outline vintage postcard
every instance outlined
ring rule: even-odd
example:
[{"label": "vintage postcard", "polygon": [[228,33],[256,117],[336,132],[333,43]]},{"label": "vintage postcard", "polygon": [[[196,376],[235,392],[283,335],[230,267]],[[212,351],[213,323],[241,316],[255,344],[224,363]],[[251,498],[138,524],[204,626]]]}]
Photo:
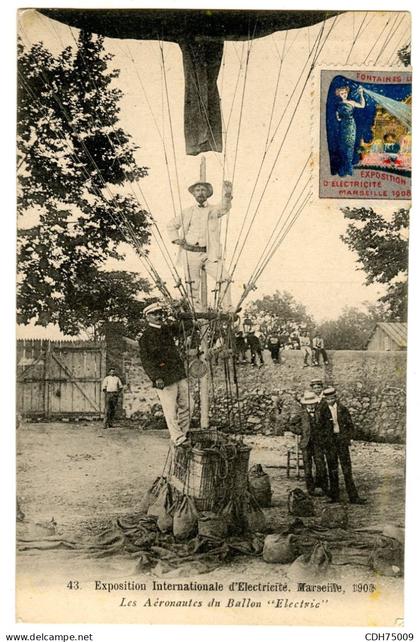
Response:
[{"label": "vintage postcard", "polygon": [[411,15],[406,11],[155,9],[87,9],[22,8],[18,13],[17,153],[18,157],[16,619],[21,624],[237,624],[326,627],[402,627],[404,620],[407,312],[409,215],[411,203],[412,140]]}]

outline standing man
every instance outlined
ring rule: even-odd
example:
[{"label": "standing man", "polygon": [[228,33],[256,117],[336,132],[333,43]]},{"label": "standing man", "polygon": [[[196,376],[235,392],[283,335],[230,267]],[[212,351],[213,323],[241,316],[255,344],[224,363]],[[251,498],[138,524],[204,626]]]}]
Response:
[{"label": "standing man", "polygon": [[196,203],[171,220],[167,227],[169,237],[172,242],[180,246],[178,258],[182,260],[187,287],[187,291],[191,292],[194,305],[201,310],[202,306],[200,299],[200,273],[202,266],[216,282],[216,286],[219,290],[220,298],[225,309],[231,308],[230,277],[225,270],[223,264],[223,249],[220,239],[221,217],[228,214],[231,208],[232,194],[232,184],[224,180],[224,191],[221,204],[217,206],[209,204],[208,199],[213,195],[213,188],[211,184],[206,182],[198,182],[190,186],[187,190],[195,197]]},{"label": "standing man", "polygon": [[103,428],[106,429],[112,426],[115,416],[119,396],[123,386],[120,378],[116,376],[114,368],[110,368],[107,375],[103,380],[102,385],[102,389],[105,395],[105,407]]},{"label": "standing man", "polygon": [[307,367],[311,365],[312,356],[311,341],[308,332],[305,330],[303,330],[299,337],[300,348],[303,354],[304,359],[303,363],[303,367]]},{"label": "standing man", "polygon": [[279,360],[280,350],[280,338],[277,332],[274,331],[269,334],[267,344],[270,351],[273,363],[279,363],[280,359]]},{"label": "standing man", "polygon": [[[327,471],[321,443],[317,412],[318,398],[313,391],[305,391],[303,397],[299,400],[303,410],[296,417],[292,418],[290,427],[293,432],[300,435],[300,439],[299,446],[302,452],[305,480],[307,490],[310,495],[328,494],[328,486]],[[313,473],[313,464],[315,464],[315,477]]]},{"label": "standing man", "polygon": [[319,407],[319,423],[322,445],[327,461],[330,486],[330,499],[331,503],[339,502],[339,482],[338,461],[340,463],[350,504],[363,504],[367,501],[360,497],[353,479],[350,453],[349,448],[353,433],[353,424],[349,410],[338,400],[335,388],[330,387],[323,390],[323,401]]},{"label": "standing man", "polygon": [[253,367],[256,367],[256,358],[258,354],[260,362],[259,368],[264,365],[264,361],[261,347],[260,340],[255,334],[255,333],[252,329],[247,336],[247,341],[251,354],[251,363]]},{"label": "standing man", "polygon": [[140,354],[143,367],[159,397],[171,440],[175,446],[179,446],[186,441],[190,422],[190,414],[193,410],[193,402],[190,398],[188,382],[183,361],[176,346],[174,338],[174,327],[163,322],[163,308],[161,304],[155,303],[148,306],[143,310],[148,325],[139,340]]},{"label": "standing man", "polygon": [[247,362],[246,355],[247,348],[245,339],[242,331],[238,331],[235,336],[235,351],[236,359],[238,363],[242,364]]}]

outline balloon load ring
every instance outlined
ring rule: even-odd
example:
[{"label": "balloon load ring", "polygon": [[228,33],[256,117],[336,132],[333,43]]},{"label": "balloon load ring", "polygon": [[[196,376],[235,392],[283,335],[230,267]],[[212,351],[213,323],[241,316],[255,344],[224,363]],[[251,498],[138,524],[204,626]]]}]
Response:
[{"label": "balloon load ring", "polygon": [[208,370],[207,366],[204,362],[199,359],[195,359],[190,363],[189,368],[189,374],[193,377],[199,379],[206,375]]}]

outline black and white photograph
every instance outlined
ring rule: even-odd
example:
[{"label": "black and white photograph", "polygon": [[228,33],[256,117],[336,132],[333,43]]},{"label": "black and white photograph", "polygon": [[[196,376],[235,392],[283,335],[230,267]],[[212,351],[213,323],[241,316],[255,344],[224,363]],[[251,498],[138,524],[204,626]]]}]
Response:
[{"label": "black and white photograph", "polygon": [[24,624],[89,624],[268,625],[282,627],[365,627],[404,631],[406,512],[408,277],[412,158],[411,13],[402,6],[391,10],[247,8],[93,8],[85,6],[20,8],[17,13],[16,488],[15,496],[16,622]]}]

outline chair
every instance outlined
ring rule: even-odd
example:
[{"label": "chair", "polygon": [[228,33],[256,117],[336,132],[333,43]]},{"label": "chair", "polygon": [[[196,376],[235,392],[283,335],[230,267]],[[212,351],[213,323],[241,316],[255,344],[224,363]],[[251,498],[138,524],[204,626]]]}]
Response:
[{"label": "chair", "polygon": [[290,471],[294,469],[295,470],[297,479],[301,478],[300,471],[304,470],[302,453],[299,447],[299,440],[298,435],[294,435],[295,439],[295,443],[292,445],[287,447],[287,453],[286,474],[287,478],[290,478]]}]

